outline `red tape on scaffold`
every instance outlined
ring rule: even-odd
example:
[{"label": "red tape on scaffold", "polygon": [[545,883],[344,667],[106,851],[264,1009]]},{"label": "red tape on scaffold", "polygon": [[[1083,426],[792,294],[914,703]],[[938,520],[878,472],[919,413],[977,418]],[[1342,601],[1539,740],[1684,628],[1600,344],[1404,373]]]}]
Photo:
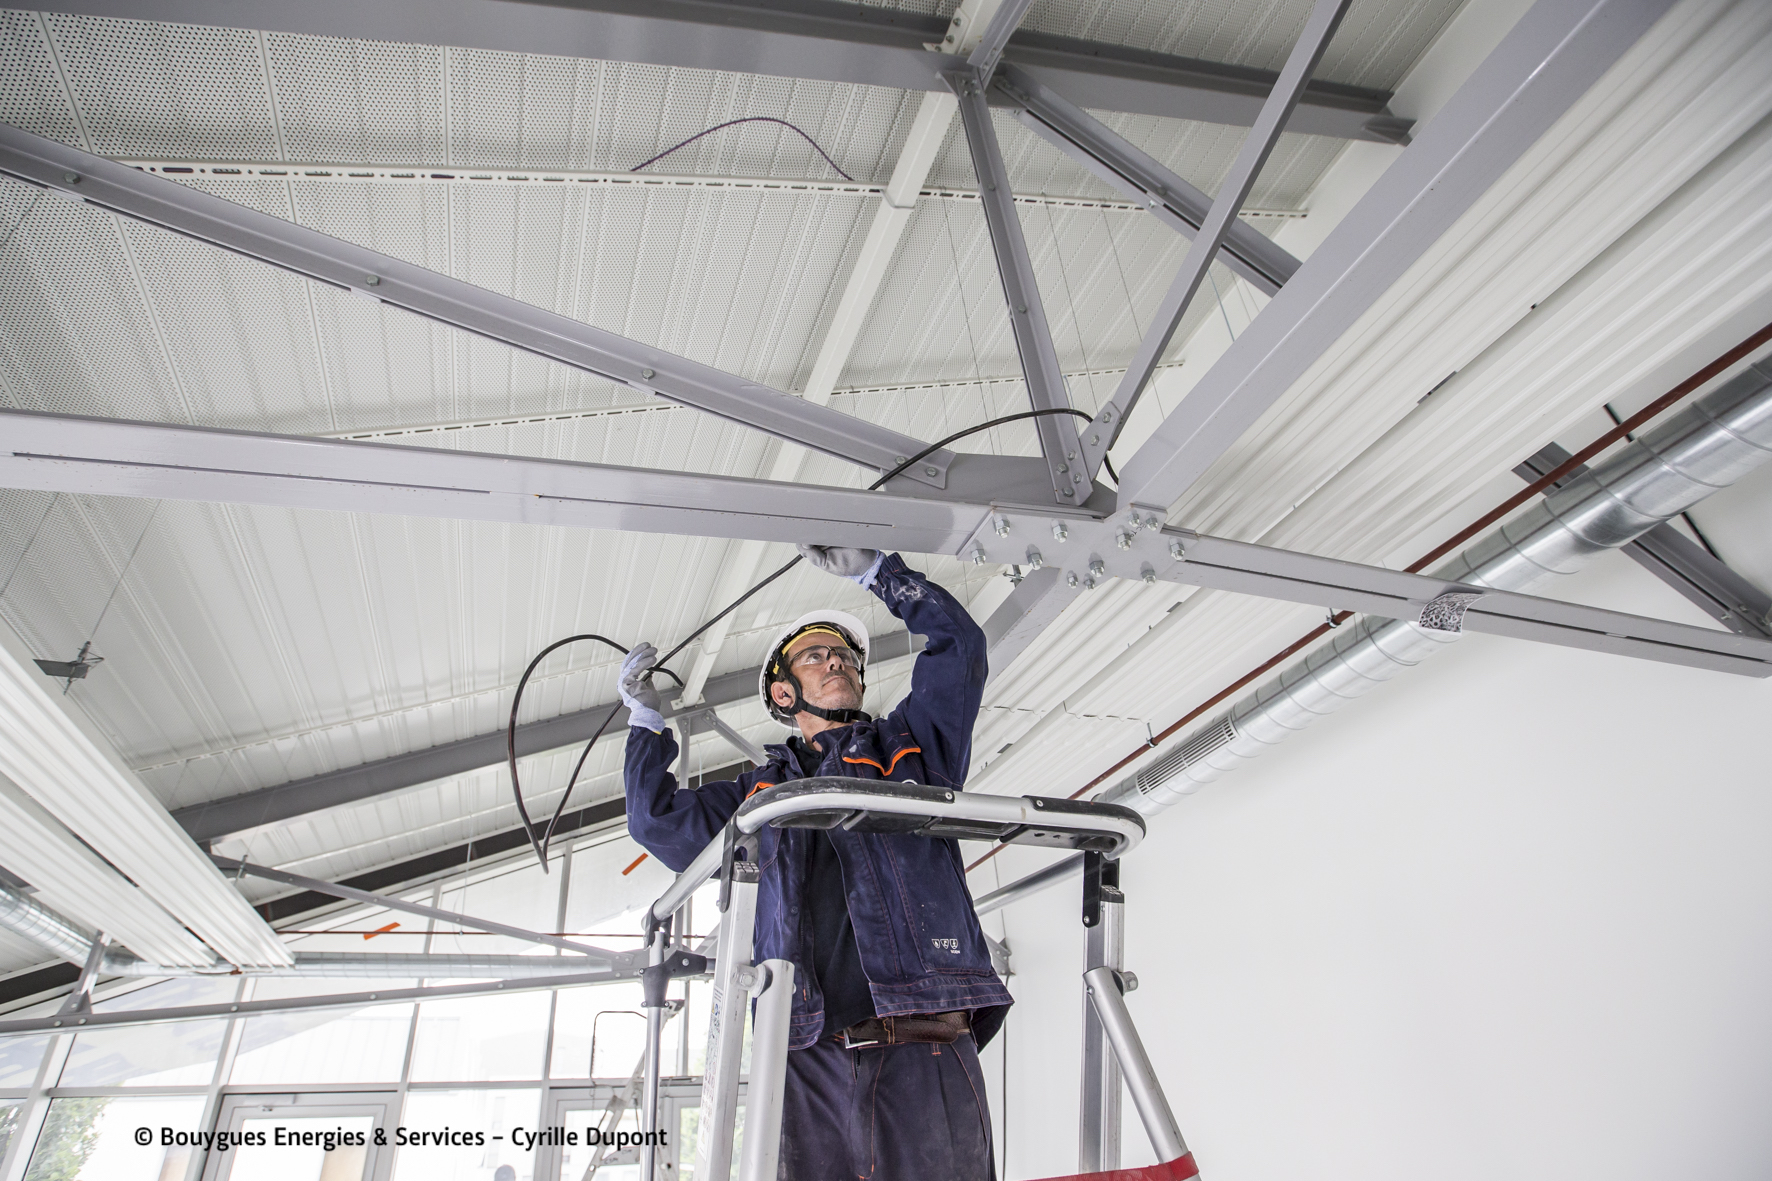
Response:
[{"label": "red tape on scaffold", "polygon": [[1188,1181],[1199,1176],[1199,1171],[1191,1152],[1168,1162],[1149,1166],[1046,1178],[1041,1181]]}]

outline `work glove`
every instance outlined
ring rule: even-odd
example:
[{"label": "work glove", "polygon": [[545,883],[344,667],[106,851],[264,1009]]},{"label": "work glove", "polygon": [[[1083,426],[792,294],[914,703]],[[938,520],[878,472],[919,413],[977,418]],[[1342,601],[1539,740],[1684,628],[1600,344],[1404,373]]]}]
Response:
[{"label": "work glove", "polygon": [[664,720],[661,713],[662,701],[660,692],[645,674],[657,663],[658,651],[651,643],[642,642],[629,651],[621,667],[618,689],[622,701],[630,712],[630,726],[642,727],[656,733],[664,729]]},{"label": "work glove", "polygon": [[825,572],[849,579],[866,588],[870,587],[883,560],[883,554],[873,549],[799,544],[797,548],[799,553],[808,563]]}]

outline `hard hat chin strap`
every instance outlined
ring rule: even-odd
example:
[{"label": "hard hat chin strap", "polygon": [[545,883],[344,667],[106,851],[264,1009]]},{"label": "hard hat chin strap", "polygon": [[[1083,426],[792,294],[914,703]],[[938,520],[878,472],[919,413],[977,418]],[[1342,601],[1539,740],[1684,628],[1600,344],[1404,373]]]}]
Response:
[{"label": "hard hat chin strap", "polygon": [[873,720],[870,715],[859,709],[827,709],[813,705],[804,699],[799,680],[791,670],[782,669],[786,681],[792,684],[794,692],[794,702],[788,706],[776,706],[780,713],[789,717],[798,713],[805,712],[824,720],[840,724]]}]

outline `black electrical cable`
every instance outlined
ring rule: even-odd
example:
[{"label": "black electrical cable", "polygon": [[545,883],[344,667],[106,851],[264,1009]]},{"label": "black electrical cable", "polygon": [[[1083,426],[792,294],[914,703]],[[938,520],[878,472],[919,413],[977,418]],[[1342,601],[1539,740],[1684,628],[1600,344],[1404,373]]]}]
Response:
[{"label": "black electrical cable", "polygon": [[[582,753],[570,779],[567,790],[541,838],[537,839],[535,826],[528,812],[517,777],[515,744],[517,709],[528,681],[542,660],[559,648],[583,640],[598,641],[625,655],[628,649],[607,637],[591,632],[558,640],[550,644],[534,657],[521,677],[515,693],[507,731],[507,759],[512,776],[515,801],[525,831],[546,873],[547,863],[546,850],[555,826],[564,811],[567,797],[591,748],[620,708],[619,703],[608,715]],[[682,686],[682,681],[673,670],[661,669],[667,673]]]},{"label": "black electrical cable", "polygon": [[844,171],[820,145],[806,132],[788,121],[776,117],[760,116],[749,116],[726,121],[704,130],[678,143],[630,169],[630,172],[637,172],[697,140],[716,131],[743,123],[756,122],[774,123],[787,128],[799,135],[846,181],[854,183],[854,178]]},{"label": "black electrical cable", "polygon": [[[554,641],[534,657],[521,678],[514,695],[507,727],[507,759],[515,801],[525,832],[546,873],[550,841],[590,751],[622,708],[620,702],[613,706],[581,752],[555,811],[539,837],[523,798],[517,766],[516,737],[518,711],[527,682],[542,660],[560,647],[582,640],[596,640],[625,655],[630,649],[605,636],[589,633]],[[1090,414],[1071,408],[1056,408],[1019,412],[962,429],[923,449],[880,476],[867,490],[877,490],[921,460],[957,440],[1008,423],[1046,416],[1069,414],[1092,421]],[[705,621],[655,663],[648,675],[663,672],[683,687],[683,679],[665,664],[684,650],[691,642],[802,561],[798,554],[749,589],[718,613]],[[1119,479],[1104,455],[1103,463],[1117,485]]]}]

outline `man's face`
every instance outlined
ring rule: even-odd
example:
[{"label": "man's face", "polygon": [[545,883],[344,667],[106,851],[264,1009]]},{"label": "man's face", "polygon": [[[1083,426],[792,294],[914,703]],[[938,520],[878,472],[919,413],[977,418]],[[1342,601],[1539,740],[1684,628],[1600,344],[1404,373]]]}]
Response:
[{"label": "man's face", "polygon": [[[860,672],[844,663],[833,653],[821,663],[808,667],[799,664],[799,659],[808,649],[847,647],[842,639],[828,632],[818,631],[799,637],[789,645],[784,662],[799,682],[804,699],[810,704],[825,709],[860,709],[863,694]],[[781,682],[771,687],[772,698],[783,707],[791,706],[794,699],[792,688]]]}]

